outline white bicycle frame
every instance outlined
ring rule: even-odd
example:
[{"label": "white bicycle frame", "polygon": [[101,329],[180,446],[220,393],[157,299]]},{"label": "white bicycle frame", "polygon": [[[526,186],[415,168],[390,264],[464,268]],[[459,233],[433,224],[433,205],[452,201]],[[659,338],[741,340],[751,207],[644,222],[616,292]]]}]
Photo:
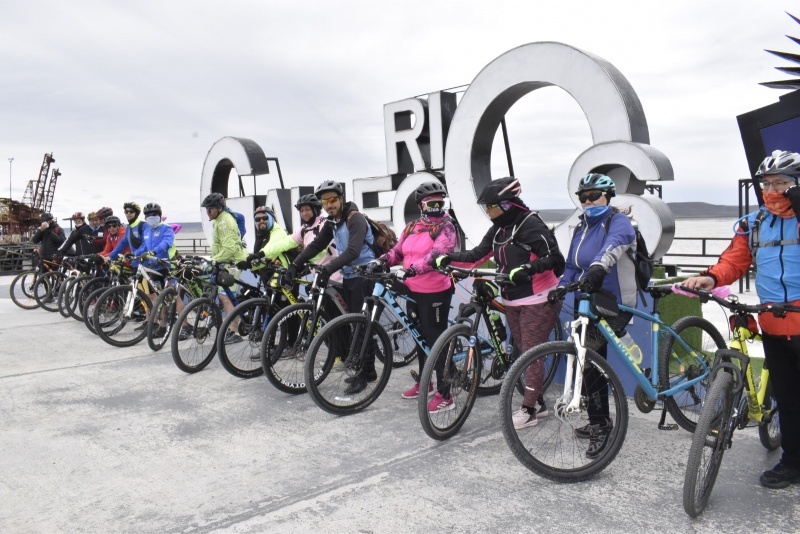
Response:
[{"label": "white bicycle frame", "polygon": [[[581,400],[581,393],[583,377],[583,373],[574,370],[584,368],[585,358],[587,349],[585,343],[590,320],[587,316],[579,316],[578,318],[568,323],[570,330],[570,337],[576,348],[576,355],[568,354],[566,361],[566,374],[563,394],[555,403],[554,408],[558,417],[574,414],[582,411]],[[576,357],[578,365],[575,365]]]}]

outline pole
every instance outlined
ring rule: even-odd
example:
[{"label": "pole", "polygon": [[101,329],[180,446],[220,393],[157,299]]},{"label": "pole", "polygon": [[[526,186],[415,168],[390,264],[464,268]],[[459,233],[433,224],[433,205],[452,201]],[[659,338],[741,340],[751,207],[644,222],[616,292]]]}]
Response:
[{"label": "pole", "polygon": [[[13,158],[8,158],[9,162],[9,201],[11,201],[12,197],[12,165],[14,158],[12,157]],[[10,208],[10,203],[9,206]]]}]

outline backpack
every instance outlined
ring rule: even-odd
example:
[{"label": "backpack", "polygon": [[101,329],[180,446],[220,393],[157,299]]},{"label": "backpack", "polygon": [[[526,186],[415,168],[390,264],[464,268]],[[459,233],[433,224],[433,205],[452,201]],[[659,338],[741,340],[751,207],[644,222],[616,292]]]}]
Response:
[{"label": "backpack", "polygon": [[[372,249],[376,256],[380,256],[390,251],[397,243],[397,237],[393,230],[384,223],[379,221],[375,221],[363,214],[372,232],[373,238],[373,243],[367,245]],[[348,215],[348,220],[355,213],[361,213],[352,211]]]},{"label": "backpack", "polygon": [[754,221],[753,226],[749,233],[748,242],[751,252],[751,256],[754,260],[758,248],[764,246],[779,246],[792,245],[800,243],[800,239],[786,240],[778,240],[761,242],[759,238],[761,224],[766,217],[767,211],[762,208],[759,211]]},{"label": "backpack", "polygon": [[[233,216],[236,222],[238,227],[242,245],[245,249],[247,248],[246,243],[244,237],[246,233],[246,220],[243,214],[233,211],[229,208],[225,206],[224,211],[225,211]],[[268,209],[268,214],[270,218],[268,224],[268,230],[271,230],[274,223],[274,216]]]}]

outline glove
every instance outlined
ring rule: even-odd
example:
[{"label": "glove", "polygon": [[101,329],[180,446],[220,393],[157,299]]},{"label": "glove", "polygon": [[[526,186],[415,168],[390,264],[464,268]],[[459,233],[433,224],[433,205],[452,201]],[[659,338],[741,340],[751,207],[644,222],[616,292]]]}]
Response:
[{"label": "glove", "polygon": [[371,274],[377,272],[383,272],[385,269],[386,261],[379,258],[366,263],[366,272]]},{"label": "glove", "polygon": [[602,285],[606,272],[604,268],[600,265],[592,265],[582,280],[583,284],[588,287],[590,291],[599,289]]},{"label": "glove", "polygon": [[437,269],[441,269],[447,267],[451,263],[452,259],[447,255],[441,255],[434,260],[434,265]]},{"label": "glove", "polygon": [[287,269],[287,270],[281,273],[279,280],[279,284],[286,289],[290,289],[294,287],[294,281],[296,277],[297,267],[295,264],[290,264]]},{"label": "glove", "polygon": [[249,255],[247,260],[240,261],[236,263],[236,267],[241,270],[251,269],[251,264],[249,260]]},{"label": "glove", "polygon": [[510,281],[515,285],[520,285],[528,283],[531,281],[531,274],[529,270],[531,266],[530,264],[524,264],[519,267],[512,269],[508,275]]},{"label": "glove", "polygon": [[800,220],[800,187],[797,185],[793,185],[784,192],[784,196],[788,198],[796,217]]},{"label": "glove", "polygon": [[97,265],[99,265],[105,262],[105,259],[99,254],[94,254],[91,258],[91,262]]},{"label": "glove", "polygon": [[265,257],[263,251],[258,251],[254,253],[247,256],[246,260],[250,265],[255,260],[260,259]]},{"label": "glove", "polygon": [[415,269],[412,267],[410,267],[404,271],[406,272],[405,278],[413,277],[417,274]]},{"label": "glove", "polygon": [[566,294],[566,288],[562,286],[558,286],[555,290],[551,290],[548,294],[547,300],[550,304],[554,304],[562,300]]},{"label": "glove", "polygon": [[322,288],[326,287],[329,279],[332,273],[328,270],[327,266],[321,269],[317,275],[316,281],[317,283],[317,287]]}]

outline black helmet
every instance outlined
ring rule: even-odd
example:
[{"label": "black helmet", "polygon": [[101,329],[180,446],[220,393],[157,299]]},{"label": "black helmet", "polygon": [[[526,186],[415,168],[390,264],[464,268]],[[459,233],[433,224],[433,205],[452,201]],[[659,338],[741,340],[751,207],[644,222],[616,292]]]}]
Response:
[{"label": "black helmet", "polygon": [[105,219],[105,224],[106,226],[113,225],[118,225],[118,227],[121,223],[119,217],[115,216],[110,216]]},{"label": "black helmet", "polygon": [[160,217],[162,214],[162,209],[160,205],[156,203],[150,203],[146,204],[143,209],[143,210],[146,216],[147,215],[151,213],[157,213]]},{"label": "black helmet", "polygon": [[54,218],[52,214],[48,212],[43,212],[40,217],[40,220],[44,222],[53,220]]},{"label": "black helmet", "polygon": [[[207,208],[209,207],[222,209],[225,205],[225,198],[222,194],[218,193],[211,193],[201,202],[201,207]],[[145,212],[147,211],[145,208]]]},{"label": "black helmet", "polygon": [[141,207],[138,203],[131,201],[132,202],[128,202],[124,203],[123,208],[124,210],[131,209],[135,211],[137,215],[142,211]]},{"label": "black helmet", "polygon": [[301,206],[306,205],[310,206],[314,210],[320,209],[322,206],[321,202],[315,194],[307,194],[300,197],[294,206],[299,210]]},{"label": "black helmet", "polygon": [[776,150],[760,164],[759,168],[756,173],[757,176],[776,174],[781,174],[789,176],[800,176],[800,154],[792,152]]},{"label": "black helmet", "polygon": [[612,179],[603,174],[595,173],[590,173],[580,180],[576,195],[588,190],[599,190],[605,192],[608,199],[614,197],[616,192],[615,185]]},{"label": "black helmet", "polygon": [[446,196],[447,192],[443,185],[438,181],[431,181],[424,183],[417,188],[415,192],[415,199],[417,203],[420,203],[423,198],[433,195],[441,195]]},{"label": "black helmet", "polygon": [[512,177],[505,177],[491,182],[482,190],[477,202],[479,204],[496,204],[504,200],[511,200],[519,197],[521,193],[521,187],[518,180]]},{"label": "black helmet", "polygon": [[320,198],[323,193],[328,192],[336,192],[340,196],[344,196],[344,191],[341,183],[331,180],[329,180],[322,183],[316,188],[315,193],[316,198]]},{"label": "black helmet", "polygon": [[113,215],[113,211],[111,208],[107,207],[103,207],[96,212],[96,216],[100,219],[104,219]]},{"label": "black helmet", "polygon": [[270,215],[274,217],[275,215],[273,211],[270,207],[264,206],[260,206],[255,209],[254,214],[254,218],[257,214],[261,213],[265,213]]}]

